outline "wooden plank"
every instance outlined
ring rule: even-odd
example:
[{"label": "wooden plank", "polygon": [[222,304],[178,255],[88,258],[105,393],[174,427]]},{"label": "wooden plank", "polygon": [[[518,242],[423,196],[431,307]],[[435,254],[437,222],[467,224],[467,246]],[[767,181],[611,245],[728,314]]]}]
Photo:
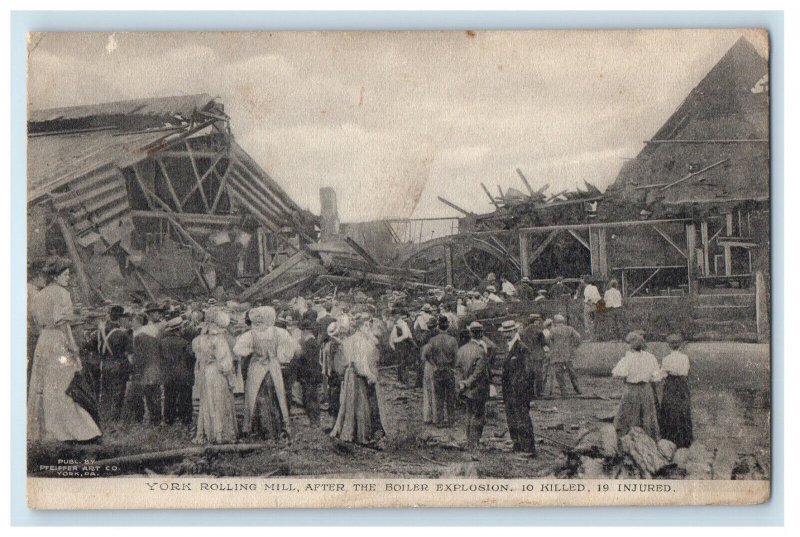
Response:
[{"label": "wooden plank", "polygon": [[701,242],[703,250],[703,276],[710,276],[709,249],[708,224],[705,220],[701,222]]},{"label": "wooden plank", "polygon": [[452,247],[450,244],[445,244],[444,247],[445,272],[446,278],[446,285],[453,286],[454,284],[453,264]]},{"label": "wooden plank", "polygon": [[[229,226],[239,224],[243,218],[239,215],[217,215],[194,213],[173,213],[172,216],[179,221],[191,225]],[[132,210],[130,216],[141,218],[165,218],[165,212],[157,210],[152,211],[144,210]]]},{"label": "wooden plank", "polygon": [[568,233],[569,233],[588,250],[591,251],[590,245],[589,245],[587,240],[585,239],[573,229],[567,229]]},{"label": "wooden plank", "polygon": [[240,294],[240,300],[244,301],[255,295],[263,288],[275,281],[306,258],[302,252],[297,252],[283,263],[277,267],[271,272],[262,277]]},{"label": "wooden plank", "polygon": [[692,172],[683,177],[664,186],[660,188],[660,191],[664,191],[670,188],[686,181],[707,171],[728,161],[730,159],[723,159],[718,161],[695,172]]},{"label": "wooden plank", "polygon": [[520,168],[516,168],[516,172],[519,176],[524,184],[529,193],[530,196],[534,198],[535,194],[532,188],[527,179],[524,175]]},{"label": "wooden plank", "polygon": [[560,230],[553,230],[533,251],[530,255],[528,265],[537,259],[546,248],[555,238],[558,234]]},{"label": "wooden plank", "polygon": [[519,234],[519,241],[520,257],[521,273],[523,277],[530,277],[530,271],[529,252],[528,254],[529,246],[529,237],[527,233],[522,230]]},{"label": "wooden plank", "polygon": [[666,241],[677,251],[681,254],[682,257],[686,258],[687,254],[667,233],[656,225],[651,225],[652,229],[653,229]]},{"label": "wooden plank", "polygon": [[365,249],[349,236],[346,236],[345,239],[348,244],[349,245],[364,259],[372,266],[378,266],[379,264]]},{"label": "wooden plank", "polygon": [[497,208],[499,208],[499,205],[489,192],[487,188],[484,183],[481,182],[480,184],[482,188],[486,194],[489,198],[491,203]]},{"label": "wooden plank", "polygon": [[[228,153],[227,149],[224,149],[217,154],[217,158],[213,161],[209,167],[202,175],[200,179],[201,185],[212,173],[216,173],[216,167],[218,164]],[[198,189],[198,185],[196,183],[182,199],[182,203],[185,203],[194,192],[194,191]],[[218,193],[219,196],[219,190]]]},{"label": "wooden plank", "polygon": [[202,186],[202,181],[201,176],[198,170],[194,156],[190,145],[187,140],[185,144],[187,152],[196,181],[197,189],[201,195],[202,200],[207,212],[210,212],[210,207],[209,203]]},{"label": "wooden plank", "polygon": [[687,241],[687,276],[689,288],[688,293],[690,297],[697,292],[697,284],[695,280],[696,262],[696,231],[695,224],[691,223],[685,225]]},{"label": "wooden plank", "polygon": [[661,268],[658,268],[649,276],[633,291],[631,293],[629,296],[632,297],[639,291],[661,271]]},{"label": "wooden plank", "polygon": [[160,168],[171,196],[173,200],[176,205],[177,212],[182,212],[182,205],[178,197],[165,166],[161,159],[155,159]]},{"label": "wooden plank", "polygon": [[446,199],[440,196],[437,196],[437,199],[441,202],[445,204],[468,217],[474,213],[469,212]]}]

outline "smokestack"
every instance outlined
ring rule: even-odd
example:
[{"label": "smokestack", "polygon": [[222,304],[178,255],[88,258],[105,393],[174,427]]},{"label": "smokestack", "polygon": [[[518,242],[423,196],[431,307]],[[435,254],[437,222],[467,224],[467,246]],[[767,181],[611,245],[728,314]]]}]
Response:
[{"label": "smokestack", "polygon": [[320,200],[321,204],[320,219],[320,240],[323,242],[328,241],[334,238],[339,234],[340,228],[340,224],[338,214],[336,191],[330,187],[324,187],[320,189]]}]

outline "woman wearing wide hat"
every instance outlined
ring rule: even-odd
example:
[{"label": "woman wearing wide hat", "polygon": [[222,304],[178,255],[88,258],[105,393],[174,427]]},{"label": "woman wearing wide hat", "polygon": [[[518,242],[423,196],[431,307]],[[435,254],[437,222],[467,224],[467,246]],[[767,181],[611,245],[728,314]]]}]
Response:
[{"label": "woman wearing wide hat", "polygon": [[82,365],[69,323],[74,322],[72,301],[69,293],[70,263],[66,259],[54,257],[47,260],[43,269],[49,284],[34,296],[31,306],[31,315],[40,333],[35,348],[28,397],[28,437],[30,441],[89,441],[99,438],[102,433],[91,413],[67,394],[77,373],[81,371]]}]

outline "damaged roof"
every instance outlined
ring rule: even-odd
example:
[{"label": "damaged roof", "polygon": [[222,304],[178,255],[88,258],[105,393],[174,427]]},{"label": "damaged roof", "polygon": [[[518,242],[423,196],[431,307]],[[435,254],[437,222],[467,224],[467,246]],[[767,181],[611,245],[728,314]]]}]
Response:
[{"label": "damaged roof", "polygon": [[28,117],[28,124],[96,118],[110,118],[122,116],[140,116],[166,120],[179,118],[187,120],[197,111],[209,108],[214,105],[214,98],[205,93],[192,95],[126,100],[88,105],[56,108],[30,111]]},{"label": "damaged roof", "polygon": [[625,163],[616,180],[605,192],[606,200],[615,199],[623,203],[602,205],[601,216],[607,218],[630,216],[611,212],[648,208],[656,216],[674,216],[684,214],[698,208],[704,211],[745,201],[764,201],[769,199],[769,114],[768,61],[742,36],[690,93],[685,100],[645,146],[636,158]]}]

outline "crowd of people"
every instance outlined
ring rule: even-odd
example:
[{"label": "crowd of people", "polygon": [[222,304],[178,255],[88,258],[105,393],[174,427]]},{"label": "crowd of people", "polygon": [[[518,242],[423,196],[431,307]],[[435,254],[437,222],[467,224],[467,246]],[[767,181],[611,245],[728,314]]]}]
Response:
[{"label": "crowd of people", "polygon": [[[503,278],[498,291],[492,274],[483,285],[466,292],[448,287],[417,296],[397,289],[372,297],[358,291],[257,304],[193,300],[181,303],[172,300],[135,307],[114,305],[75,317],[69,290],[69,262],[54,257],[33,274],[29,286],[29,441],[98,442],[105,426],[182,424],[194,431],[195,443],[232,443],[244,437],[280,443],[292,441],[291,407],[302,407],[309,424],[342,441],[373,445],[387,435],[384,394],[379,379],[382,367],[395,369],[398,384],[422,389],[421,421],[440,427],[451,427],[458,412],[466,413],[466,450],[476,452],[482,435],[495,372],[500,369],[499,384],[513,450],[528,456],[537,455],[530,403],[538,397],[552,396],[557,385],[562,396],[583,393],[572,363],[583,337],[560,313],[546,319],[536,314],[491,325],[491,339],[478,314],[492,302],[529,299],[525,279],[515,285]],[[655,438],[666,437],[683,447],[692,441],[687,359],[678,336],[670,336],[673,352],[659,365],[639,332],[628,334],[629,351],[611,373],[626,380],[626,390],[614,423],[621,434],[638,425]],[[587,308],[599,301],[599,289],[588,280],[575,292],[559,279],[547,293],[582,299]],[[604,297],[607,308],[622,307],[615,282],[610,281]],[[243,402],[243,419],[237,419],[237,395]],[[653,385],[665,381],[660,403]],[[323,410],[330,414],[330,427],[320,420]]]}]

